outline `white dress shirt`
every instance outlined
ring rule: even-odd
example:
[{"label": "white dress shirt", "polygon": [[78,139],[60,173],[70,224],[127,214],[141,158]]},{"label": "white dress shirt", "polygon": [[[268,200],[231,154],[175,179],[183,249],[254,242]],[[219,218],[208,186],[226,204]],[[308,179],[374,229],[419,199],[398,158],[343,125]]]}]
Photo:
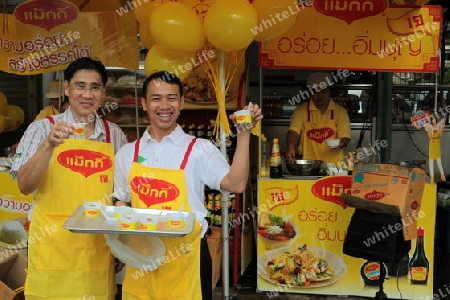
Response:
[{"label": "white dress shirt", "polygon": [[[225,158],[218,148],[209,141],[205,139],[197,139],[192,150],[185,168],[185,174],[188,202],[197,219],[203,227],[202,233],[204,234],[207,229],[207,223],[206,218],[207,210],[204,204],[205,190],[205,185],[212,189],[219,190],[222,179],[228,174],[230,167]],[[149,126],[141,138],[139,156],[145,159],[141,164],[149,167],[179,170],[180,166],[192,137],[184,132],[179,125],[175,130],[158,142],[149,135]],[[129,175],[134,153],[135,141],[122,147],[118,152],[115,157],[114,191],[113,196],[117,199],[127,202],[131,202],[130,195]]]}]

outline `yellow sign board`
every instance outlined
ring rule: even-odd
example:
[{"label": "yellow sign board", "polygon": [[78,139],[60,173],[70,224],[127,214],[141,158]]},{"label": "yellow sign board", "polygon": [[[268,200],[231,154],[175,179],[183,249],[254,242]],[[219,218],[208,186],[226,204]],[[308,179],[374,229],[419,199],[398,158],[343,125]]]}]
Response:
[{"label": "yellow sign board", "polygon": [[0,172],[0,220],[9,220],[14,219],[18,217],[27,217],[29,211],[33,200],[33,195],[23,195],[19,190],[17,181],[12,179],[10,174],[7,172]]},{"label": "yellow sign board", "polygon": [[[368,297],[374,297],[379,287],[374,281],[381,273],[374,265],[362,258],[357,258],[344,254],[343,247],[349,225],[355,209],[346,205],[342,199],[342,193],[350,193],[351,176],[335,176],[312,180],[282,180],[260,179],[258,183],[258,204],[257,211],[252,211],[253,215],[258,218],[257,251],[257,280],[258,290],[264,291],[270,299],[281,293],[317,294],[330,295],[348,295]],[[384,291],[390,299],[431,299],[433,295],[433,270],[428,269],[428,279],[426,284],[412,284],[409,274],[409,263],[413,257],[416,248],[417,240],[412,240],[407,259],[402,259],[397,272],[393,265],[386,263],[386,269],[389,280],[384,281]],[[424,252],[432,269],[434,257],[433,241],[435,232],[435,208],[436,186],[426,183],[420,210],[416,218],[418,227],[423,227],[425,231]],[[373,236],[364,241],[367,247],[387,244],[383,240],[402,228],[400,223],[379,232],[374,232]],[[285,236],[276,233],[276,229],[266,224],[278,221],[286,222],[282,226]],[[310,261],[311,265],[302,267],[302,272],[295,268],[296,264]],[[304,253],[292,261],[289,257],[297,251]],[[415,221],[408,217],[403,219],[403,225]],[[297,250],[299,247],[308,251]],[[298,274],[295,278],[291,273]]]},{"label": "yellow sign board", "polygon": [[20,75],[33,75],[65,69],[69,63],[81,57],[90,57],[99,59],[105,65],[135,69],[139,69],[137,26],[133,14],[126,14],[120,17],[115,11],[106,11],[102,12],[78,13],[77,18],[69,22],[49,28],[45,28],[30,24],[23,23],[10,14],[0,14],[0,18],[4,21],[1,27],[2,33],[0,37],[0,70],[9,73]]},{"label": "yellow sign board", "polygon": [[[340,1],[314,0],[314,6],[301,5],[296,9],[290,11],[298,17],[292,29],[280,37],[273,40],[260,43],[259,58],[259,65],[263,68],[335,69],[414,72],[436,72],[439,68],[439,50],[442,22],[442,6],[425,6],[419,7],[403,6],[386,6],[385,0],[371,1],[367,9],[371,9],[371,13],[362,11],[366,8],[365,4],[357,13],[353,5],[344,5],[338,8]],[[291,14],[287,10],[286,18]]]}]

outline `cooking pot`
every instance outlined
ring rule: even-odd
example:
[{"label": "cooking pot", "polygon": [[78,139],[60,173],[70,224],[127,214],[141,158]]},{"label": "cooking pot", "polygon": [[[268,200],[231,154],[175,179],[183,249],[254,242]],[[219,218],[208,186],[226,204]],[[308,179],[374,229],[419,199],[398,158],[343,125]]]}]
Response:
[{"label": "cooking pot", "polygon": [[321,171],[323,167],[324,163],[322,160],[312,160],[296,159],[294,162],[286,161],[286,166],[289,171],[292,175],[302,176],[309,175],[318,175]]}]

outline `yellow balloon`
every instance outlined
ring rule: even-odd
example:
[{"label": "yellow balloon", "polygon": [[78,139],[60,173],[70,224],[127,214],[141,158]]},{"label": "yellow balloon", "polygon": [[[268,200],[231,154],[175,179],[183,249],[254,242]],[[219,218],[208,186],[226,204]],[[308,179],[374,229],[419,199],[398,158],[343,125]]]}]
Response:
[{"label": "yellow balloon", "polygon": [[147,76],[151,74],[158,71],[167,71],[175,74],[182,80],[186,78],[192,70],[195,65],[192,60],[195,56],[195,54],[185,55],[176,54],[166,51],[160,46],[157,44],[152,46],[147,55],[144,62],[144,69]]},{"label": "yellow balloon", "polygon": [[289,30],[295,24],[298,13],[298,0],[295,1],[291,0],[254,0],[252,4],[256,9],[258,17],[258,32],[255,38],[256,41],[267,41],[279,37]]},{"label": "yellow balloon", "polygon": [[140,2],[141,4],[134,8],[133,11],[134,14],[136,19],[139,24],[142,24],[147,27],[149,23],[151,16],[152,12],[156,9],[155,8],[162,4],[162,0],[156,1],[147,1],[141,0]]},{"label": "yellow balloon", "polygon": [[204,31],[202,22],[195,12],[185,4],[174,2],[169,2],[161,5],[156,8],[151,15],[149,28],[151,34],[157,43],[168,51],[176,53],[191,53],[196,51],[202,47],[205,41]]},{"label": "yellow balloon", "polygon": [[142,44],[145,48],[150,49],[153,45],[157,44],[151,35],[150,31],[146,28],[143,25],[139,24],[139,34],[140,40]]},{"label": "yellow balloon", "polygon": [[258,21],[257,13],[255,8],[245,0],[217,0],[209,9],[204,18],[204,28],[206,37],[211,44],[218,49],[226,52],[239,50],[245,48],[254,40],[255,36],[254,30],[257,25]]},{"label": "yellow balloon", "polygon": [[0,114],[0,133],[4,131],[5,127],[5,116],[2,114]]},{"label": "yellow balloon", "polygon": [[0,91],[0,114],[5,114],[6,112],[6,108],[8,104],[7,98],[6,97],[4,93]]},{"label": "yellow balloon", "polygon": [[13,105],[7,105],[5,116],[5,127],[4,131],[6,132],[9,131],[13,131],[17,129],[23,124],[24,120],[24,112],[19,106]]}]

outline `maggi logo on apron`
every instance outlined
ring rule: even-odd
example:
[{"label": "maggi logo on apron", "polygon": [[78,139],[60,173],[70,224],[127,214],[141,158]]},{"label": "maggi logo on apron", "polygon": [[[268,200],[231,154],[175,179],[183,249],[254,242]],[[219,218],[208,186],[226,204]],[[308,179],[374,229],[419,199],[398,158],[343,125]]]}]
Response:
[{"label": "maggi logo on apron", "polygon": [[135,176],[131,181],[131,186],[133,191],[138,195],[139,199],[143,202],[149,207],[152,205],[158,204],[175,200],[179,196],[180,192],[178,188],[175,185],[164,180],[160,180],[155,178],[151,178],[140,176]]},{"label": "maggi logo on apron", "polygon": [[93,151],[81,149],[72,149],[61,152],[57,157],[57,161],[63,166],[73,171],[81,174],[86,178],[93,174],[101,172],[109,169],[112,167],[113,163],[110,157],[100,152]]}]

